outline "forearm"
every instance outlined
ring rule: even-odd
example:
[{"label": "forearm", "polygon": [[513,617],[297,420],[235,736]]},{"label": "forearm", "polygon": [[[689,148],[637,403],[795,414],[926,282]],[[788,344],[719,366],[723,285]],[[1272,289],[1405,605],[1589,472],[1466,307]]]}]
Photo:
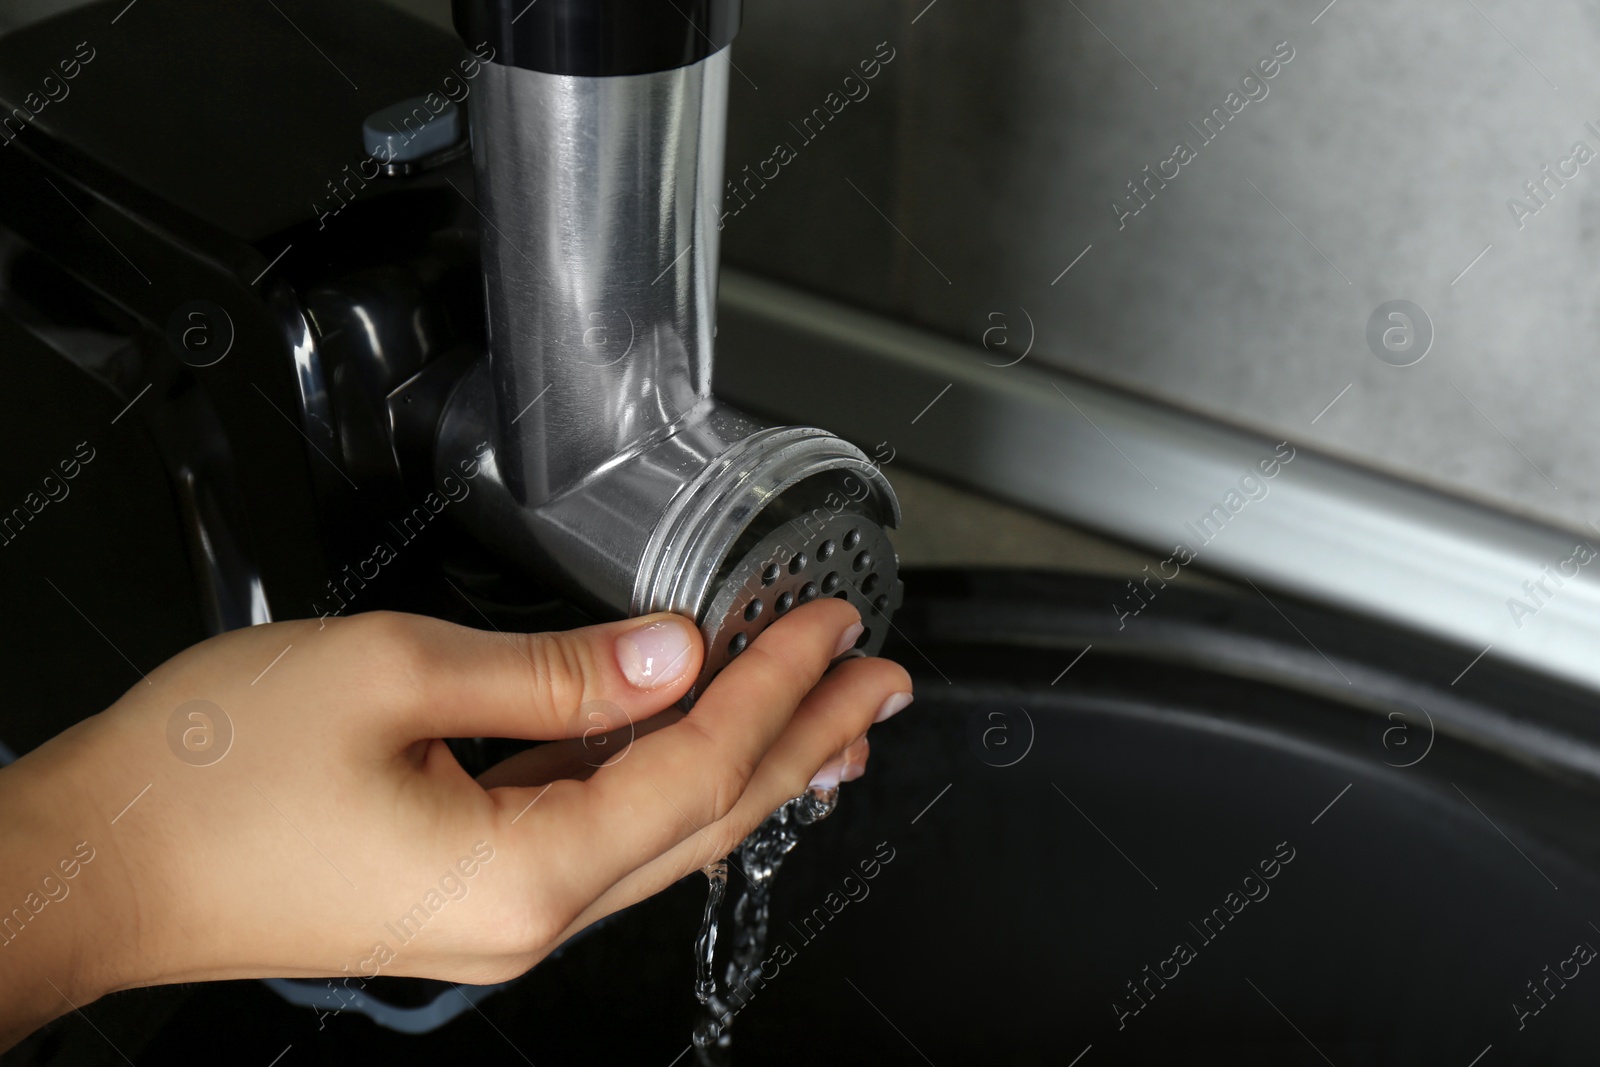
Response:
[{"label": "forearm", "polygon": [[[59,774],[53,774],[56,752],[40,752],[0,771],[0,1051],[10,1047],[43,1024],[105,993],[106,961],[119,938],[101,936],[107,917],[116,914],[115,890],[119,875],[101,837],[105,823],[83,816],[86,809]],[[64,738],[50,744],[61,748]]]}]

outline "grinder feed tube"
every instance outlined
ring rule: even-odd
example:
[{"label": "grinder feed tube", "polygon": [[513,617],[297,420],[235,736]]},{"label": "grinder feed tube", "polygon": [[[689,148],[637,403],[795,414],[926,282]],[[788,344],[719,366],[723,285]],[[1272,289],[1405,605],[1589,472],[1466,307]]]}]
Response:
[{"label": "grinder feed tube", "polygon": [[[471,12],[527,6],[527,0],[506,4],[458,3],[458,21],[468,41],[479,31],[497,51],[482,75],[471,118],[478,205],[492,224],[481,229],[501,475],[519,504],[541,505],[633,445],[660,435],[710,397],[718,239],[715,193],[721,183],[728,63],[663,2],[534,4],[517,22],[477,30]],[[647,46],[620,26],[660,33],[659,20],[637,16],[664,9],[701,48]]]},{"label": "grinder feed tube", "polygon": [[[510,0],[456,0],[454,19],[465,41],[494,48],[470,114],[489,332],[489,359],[465,375],[442,414],[435,465],[441,473],[475,452],[489,475],[489,492],[475,493],[464,514],[479,536],[521,565],[557,581],[576,599],[607,615],[672,610],[696,619],[708,643],[704,683],[760,630],[795,604],[822,594],[852,599],[869,630],[863,649],[877,651],[900,595],[895,560],[882,528],[899,523],[899,506],[886,479],[858,448],[816,428],[771,427],[718,401],[710,392],[730,43],[739,23],[738,0]],[[847,537],[868,546],[843,555]]]}]

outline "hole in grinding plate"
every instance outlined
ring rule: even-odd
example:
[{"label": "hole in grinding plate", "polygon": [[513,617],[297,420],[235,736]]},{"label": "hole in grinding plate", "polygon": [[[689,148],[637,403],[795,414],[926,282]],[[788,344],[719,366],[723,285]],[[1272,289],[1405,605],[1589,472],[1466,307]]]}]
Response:
[{"label": "hole in grinding plate", "polygon": [[[874,647],[886,635],[882,629],[898,593],[895,558],[892,544],[870,516],[803,507],[809,496],[794,503],[766,508],[763,521],[752,523],[719,567],[710,602],[702,608],[702,624],[714,638],[690,703],[721,668],[744,652],[763,627],[804,604],[829,596],[855,604],[872,627],[854,645],[859,649]],[[878,607],[873,602],[878,593],[888,593]]]}]

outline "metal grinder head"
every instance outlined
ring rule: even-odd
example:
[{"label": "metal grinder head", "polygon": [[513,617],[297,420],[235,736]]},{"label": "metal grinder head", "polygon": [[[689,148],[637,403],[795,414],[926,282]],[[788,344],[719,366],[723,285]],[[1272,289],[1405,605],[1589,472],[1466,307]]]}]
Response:
[{"label": "metal grinder head", "polygon": [[878,465],[855,446],[817,427],[775,427],[719,401],[711,389],[730,45],[739,24],[740,0],[542,0],[454,0],[455,21],[469,48],[485,40],[495,49],[475,89],[470,117],[489,352],[463,373],[442,408],[434,444],[435,472],[450,472],[470,456],[486,473],[458,514],[468,528],[518,566],[544,576],[597,615],[677,612],[699,623],[708,644],[705,667],[694,694],[771,621],[809,599],[839,595],[856,602],[868,632],[862,647],[875,651],[900,596],[894,553],[881,529],[899,524],[900,505]]}]

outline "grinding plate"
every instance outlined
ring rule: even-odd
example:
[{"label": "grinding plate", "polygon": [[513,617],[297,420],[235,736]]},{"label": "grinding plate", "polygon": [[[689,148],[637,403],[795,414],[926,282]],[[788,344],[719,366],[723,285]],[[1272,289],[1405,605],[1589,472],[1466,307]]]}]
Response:
[{"label": "grinding plate", "polygon": [[701,674],[686,700],[692,704],[710,680],[766,627],[800,604],[828,596],[849,600],[860,612],[864,630],[855,647],[867,655],[876,655],[890,631],[890,619],[903,600],[903,585],[898,578],[898,559],[884,529],[857,513],[842,512],[820,519],[813,511],[779,526],[759,542],[733,568],[699,621],[708,649]]}]

